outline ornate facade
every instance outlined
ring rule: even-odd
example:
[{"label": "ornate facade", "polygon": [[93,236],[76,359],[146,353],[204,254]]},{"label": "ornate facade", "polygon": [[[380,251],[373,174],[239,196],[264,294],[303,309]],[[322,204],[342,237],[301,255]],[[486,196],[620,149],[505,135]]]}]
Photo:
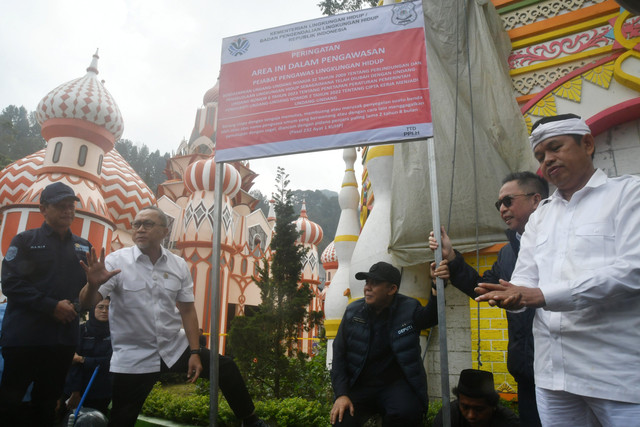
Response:
[{"label": "ornate facade", "polygon": [[[622,8],[613,0],[491,0],[513,45],[508,61],[514,97],[520,106],[528,128],[541,117],[571,112],[583,116],[592,129],[596,140],[595,165],[611,176],[640,173],[640,17]],[[379,216],[388,214],[378,199],[384,196],[385,188],[380,195],[375,183],[381,147],[372,147],[361,152],[364,169],[359,195],[346,196],[344,181],[349,183],[351,166],[347,163],[340,201],[342,212],[334,247],[327,247],[322,257],[326,270],[332,274],[331,286],[326,290],[327,337],[334,336],[349,298],[358,297],[357,283],[349,283],[353,274],[377,260],[359,255],[369,222]],[[451,307],[466,324],[448,323],[450,360],[464,367],[478,367],[478,355],[483,368],[493,371],[497,389],[508,395],[517,391],[517,384],[506,369],[507,321],[502,310],[474,303],[465,296],[461,299],[447,288],[447,303],[454,301]],[[501,245],[481,250],[477,261],[475,252],[465,255],[467,261],[481,272],[492,266]],[[432,360],[438,357],[437,350],[427,354],[427,371],[431,374],[429,396],[438,397],[440,392],[433,384],[439,383],[437,366]],[[359,216],[363,230],[351,226],[347,233],[340,229],[354,214]],[[471,352],[453,353],[451,345],[457,341],[470,343]],[[385,243],[368,245],[368,251],[379,251],[380,259],[385,259]],[[353,247],[346,250],[343,259],[340,250],[344,242],[352,242]],[[350,278],[343,278],[343,272],[348,272]],[[343,197],[351,202],[343,205]]]},{"label": "ornate facade", "polygon": [[46,148],[13,163],[0,172],[0,250],[3,257],[14,235],[27,229],[40,227],[44,219],[39,211],[39,197],[42,190],[51,183],[60,181],[72,187],[80,199],[77,206],[76,217],[71,227],[73,233],[89,240],[95,248],[105,248],[109,252],[131,244],[130,224],[139,209],[154,204],[157,200],[152,192],[113,147],[115,142],[122,134],[124,128],[122,116],[112,96],[98,79],[98,56],[96,52],[85,76],[64,83],[45,95],[38,106],[36,114],[42,128],[42,134],[48,143]]}]

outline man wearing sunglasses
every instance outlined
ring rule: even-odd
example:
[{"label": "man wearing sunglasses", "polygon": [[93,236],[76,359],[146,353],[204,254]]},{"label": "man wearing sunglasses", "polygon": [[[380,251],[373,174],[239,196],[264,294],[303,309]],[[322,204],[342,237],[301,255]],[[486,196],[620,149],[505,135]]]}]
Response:
[{"label": "man wearing sunglasses", "polygon": [[[510,280],[517,259],[520,246],[520,239],[530,216],[542,201],[548,197],[548,183],[538,175],[530,172],[517,172],[505,176],[495,205],[507,227],[506,233],[509,243],[500,250],[498,257],[492,268],[480,276],[474,268],[467,264],[460,253],[453,250],[449,237],[442,227],[442,252],[443,262],[439,268],[435,269],[435,264],[432,265],[432,274],[438,277],[449,278],[452,284],[473,299],[479,295],[474,290],[479,283],[497,283],[501,280]],[[534,359],[532,325],[535,312],[535,308],[530,308],[520,313],[507,312],[509,341],[508,345],[507,368],[518,384],[518,404],[521,426],[541,426],[536,406],[533,364]],[[434,250],[439,247],[431,232],[430,240],[430,248]],[[433,297],[429,304],[435,304]]]},{"label": "man wearing sunglasses", "polygon": [[640,178],[628,175],[611,178],[594,167],[595,140],[586,122],[577,115],[568,114],[543,118],[533,125],[530,141],[543,175],[558,188],[547,202],[531,215],[521,242],[520,255],[510,282],[502,281],[498,284],[481,283],[476,290],[481,295],[476,299],[511,310],[518,310],[530,307],[537,308],[533,324],[535,343],[534,366],[538,407],[543,425],[574,426],[621,426],[638,425],[640,411]]},{"label": "man wearing sunglasses", "polygon": [[[146,398],[162,372],[187,372],[188,382],[195,382],[200,375],[209,376],[209,352],[206,348],[200,349],[200,332],[194,301],[193,281],[186,261],[162,247],[162,242],[169,232],[167,216],[158,207],[152,206],[141,210],[132,222],[134,246],[121,249],[104,257],[104,249],[99,258],[93,250],[84,265],[87,276],[87,284],[80,293],[80,300],[83,305],[92,305],[107,296],[111,297],[110,312],[110,323],[113,352],[110,366],[113,373],[113,389],[112,408],[109,425],[116,427],[134,426]],[[265,426],[264,422],[255,416],[253,403],[237,366],[230,357],[219,356],[219,384],[234,413],[243,421],[243,426]]]}]

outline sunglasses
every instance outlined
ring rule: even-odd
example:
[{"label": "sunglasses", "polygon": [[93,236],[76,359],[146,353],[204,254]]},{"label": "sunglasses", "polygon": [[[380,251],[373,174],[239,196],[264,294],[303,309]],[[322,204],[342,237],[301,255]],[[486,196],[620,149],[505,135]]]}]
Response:
[{"label": "sunglasses", "polygon": [[146,221],[135,221],[131,223],[132,228],[133,230],[137,230],[141,227],[145,230],[149,230],[155,226],[160,224],[154,222],[149,220],[144,220]]},{"label": "sunglasses", "polygon": [[512,204],[514,199],[518,197],[527,197],[535,195],[537,193],[526,193],[528,194],[524,194],[508,195],[506,196],[496,202],[495,201],[495,206],[498,211],[500,211],[500,207],[504,204],[505,207],[509,208]]}]

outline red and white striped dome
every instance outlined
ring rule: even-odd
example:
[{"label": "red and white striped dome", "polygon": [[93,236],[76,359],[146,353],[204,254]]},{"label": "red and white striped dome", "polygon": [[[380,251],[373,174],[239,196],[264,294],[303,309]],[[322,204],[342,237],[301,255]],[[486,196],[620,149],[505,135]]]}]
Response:
[{"label": "red and white striped dome", "polygon": [[[192,163],[187,168],[184,177],[184,182],[187,188],[191,191],[214,191],[215,187],[215,170],[216,166],[214,156],[207,159],[202,159]],[[222,188],[223,193],[232,198],[237,194],[241,187],[242,183],[240,173],[230,164],[224,163],[223,183]]]},{"label": "red and white striped dome", "polygon": [[97,62],[99,58],[96,52],[85,76],[70,81],[59,86],[48,93],[39,103],[36,112],[39,123],[43,126],[43,136],[46,128],[45,122],[51,119],[77,119],[87,121],[103,128],[112,134],[115,141],[123,135],[124,124],[122,115],[112,96],[98,79]]},{"label": "red and white striped dome", "polygon": [[14,162],[9,165],[0,172],[0,207],[18,202],[21,196],[36,180],[37,172],[43,164],[46,149],[43,149]]},{"label": "red and white striped dome", "polygon": [[309,244],[318,245],[322,241],[323,235],[323,231],[321,227],[317,224],[311,221],[307,217],[306,208],[306,204],[307,203],[303,202],[301,211],[300,216],[295,222],[297,231],[302,232],[296,243],[303,244]]},{"label": "red and white striped dome", "polygon": [[333,240],[325,249],[322,254],[321,257],[321,263],[324,265],[330,263],[334,263],[338,261],[335,249],[335,246]]},{"label": "red and white striped dome", "polygon": [[[112,150],[106,153],[103,161],[101,190],[110,215],[113,222],[121,228],[130,229],[130,223],[141,208],[156,204],[155,195],[116,150]],[[0,207],[18,202],[24,194],[37,179],[37,172],[42,165],[45,157],[45,148],[11,164],[0,172]]]},{"label": "red and white striped dome", "polygon": [[103,196],[106,204],[114,222],[119,228],[130,229],[130,225],[138,211],[145,207],[155,205],[156,201],[154,194],[134,170],[118,152],[114,149],[106,153],[103,163],[102,172],[102,183],[101,187]]}]

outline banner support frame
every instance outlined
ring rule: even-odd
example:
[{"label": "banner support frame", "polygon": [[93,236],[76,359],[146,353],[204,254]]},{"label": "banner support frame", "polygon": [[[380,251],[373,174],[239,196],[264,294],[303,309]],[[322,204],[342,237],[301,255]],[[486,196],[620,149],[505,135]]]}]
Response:
[{"label": "banner support frame", "polygon": [[225,162],[215,163],[215,171],[216,176],[214,190],[215,205],[214,209],[211,264],[212,268],[210,274],[210,293],[211,297],[210,310],[210,348],[209,369],[210,373],[209,377],[210,385],[210,408],[209,425],[213,427],[217,427],[219,379],[219,336],[220,322],[219,318],[220,298],[220,274],[221,240],[222,190],[222,185],[224,177]]},{"label": "banner support frame", "polygon": [[[451,427],[448,355],[446,321],[446,306],[444,286],[444,280],[440,278],[436,278],[438,325],[439,336],[440,366],[442,405],[443,427]],[[434,138],[427,138],[427,150],[429,170],[432,217],[432,226],[435,238],[437,242],[441,242],[441,237],[437,180]],[[435,261],[437,267],[442,260],[442,249],[440,244],[435,252]]]}]

